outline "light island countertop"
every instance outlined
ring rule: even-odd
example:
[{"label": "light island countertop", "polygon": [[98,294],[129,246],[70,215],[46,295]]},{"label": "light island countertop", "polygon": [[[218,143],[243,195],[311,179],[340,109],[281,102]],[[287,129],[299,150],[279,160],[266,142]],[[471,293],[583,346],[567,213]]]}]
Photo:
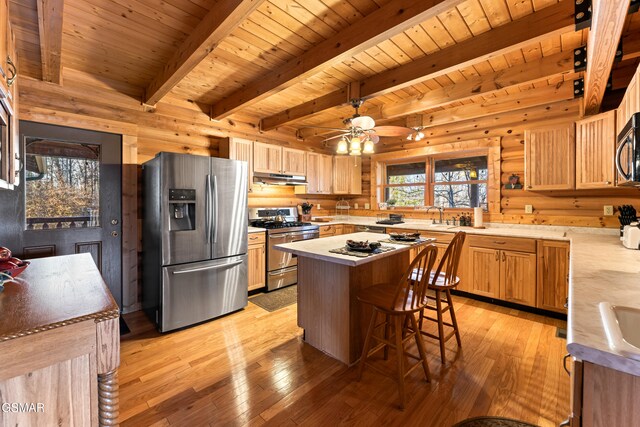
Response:
[{"label": "light island countertop", "polygon": [[407,251],[411,249],[411,245],[400,244],[382,243],[383,246],[395,247],[395,250],[381,253],[366,257],[357,257],[329,252],[330,250],[344,247],[348,239],[359,241],[366,241],[373,242],[381,240],[388,239],[390,235],[377,233],[363,232],[346,234],[318,239],[312,239],[277,245],[275,247],[282,251],[309,258],[355,267],[387,257],[391,256],[403,251]]},{"label": "light island countertop", "polygon": [[640,308],[640,251],[627,249],[622,246],[617,236],[608,236],[578,233],[568,233],[571,240],[569,301],[567,348],[572,355],[582,360],[588,361],[640,377],[640,362],[623,356],[610,348],[599,309],[599,302],[607,302],[617,305]]}]

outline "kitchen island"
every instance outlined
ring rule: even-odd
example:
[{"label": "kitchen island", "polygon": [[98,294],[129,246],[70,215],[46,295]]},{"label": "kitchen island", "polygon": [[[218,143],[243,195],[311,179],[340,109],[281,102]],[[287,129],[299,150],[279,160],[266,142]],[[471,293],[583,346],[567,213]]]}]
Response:
[{"label": "kitchen island", "polygon": [[371,313],[371,309],[362,305],[356,298],[357,293],[361,290],[383,282],[397,282],[409,266],[411,245],[401,244],[381,243],[387,247],[392,247],[392,250],[366,257],[358,257],[330,252],[330,250],[344,247],[347,239],[372,242],[388,239],[389,235],[363,232],[302,241],[279,245],[277,249],[297,255],[298,259],[298,325],[305,330],[304,339],[307,343],[348,365],[354,364],[360,357],[368,323]]},{"label": "kitchen island", "polygon": [[[14,283],[7,283],[0,296],[0,402],[4,405],[0,415],[0,425],[37,425],[41,426],[60,425],[94,426],[99,425],[116,425],[118,421],[118,395],[117,368],[120,362],[119,310],[89,253],[31,260],[31,264]],[[13,409],[15,405],[26,405],[22,411]]]}]

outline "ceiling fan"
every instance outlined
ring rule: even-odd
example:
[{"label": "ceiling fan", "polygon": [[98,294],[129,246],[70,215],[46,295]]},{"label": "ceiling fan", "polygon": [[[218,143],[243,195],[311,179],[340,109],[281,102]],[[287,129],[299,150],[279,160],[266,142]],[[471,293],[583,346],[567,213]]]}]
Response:
[{"label": "ceiling fan", "polygon": [[365,100],[361,98],[355,98],[350,100],[351,105],[355,110],[353,116],[344,120],[345,128],[321,127],[311,127],[317,129],[322,129],[339,132],[339,134],[326,138],[324,141],[339,139],[336,152],[339,154],[347,154],[356,155],[373,153],[374,144],[378,143],[381,136],[392,137],[406,137],[415,131],[411,128],[399,126],[376,126],[375,121],[372,117],[359,114],[359,109]]}]

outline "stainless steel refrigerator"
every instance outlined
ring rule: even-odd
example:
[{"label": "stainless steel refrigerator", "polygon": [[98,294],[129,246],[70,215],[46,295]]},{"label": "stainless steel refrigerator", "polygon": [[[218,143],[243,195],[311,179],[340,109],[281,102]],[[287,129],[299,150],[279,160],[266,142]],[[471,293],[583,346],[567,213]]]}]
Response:
[{"label": "stainless steel refrigerator", "polygon": [[238,310],[247,305],[248,273],[247,259],[247,162],[182,154],[160,153],[153,159],[143,164],[144,200],[143,225],[143,308],[157,324],[160,331],[164,332],[188,326]]}]

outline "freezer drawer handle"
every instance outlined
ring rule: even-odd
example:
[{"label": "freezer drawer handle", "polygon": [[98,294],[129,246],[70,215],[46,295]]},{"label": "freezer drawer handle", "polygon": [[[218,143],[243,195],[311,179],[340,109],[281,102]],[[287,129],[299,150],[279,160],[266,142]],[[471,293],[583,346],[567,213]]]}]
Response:
[{"label": "freezer drawer handle", "polygon": [[226,269],[242,264],[243,261],[235,261],[235,262],[218,265],[197,268],[182,270],[173,271],[172,274],[176,275],[178,274],[182,274],[196,272],[200,271],[211,270]]},{"label": "freezer drawer handle", "polygon": [[285,269],[277,271],[278,272],[269,272],[268,275],[271,276],[280,276],[287,273],[297,270],[297,267],[291,267],[286,269]]}]

